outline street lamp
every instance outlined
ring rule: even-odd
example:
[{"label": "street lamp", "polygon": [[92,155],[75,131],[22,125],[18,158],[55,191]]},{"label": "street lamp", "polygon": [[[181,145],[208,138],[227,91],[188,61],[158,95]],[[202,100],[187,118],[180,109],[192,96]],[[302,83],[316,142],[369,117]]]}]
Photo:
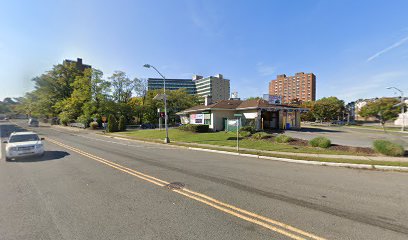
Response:
[{"label": "street lamp", "polygon": [[388,87],[385,89],[394,89],[400,92],[401,96],[401,104],[400,102],[401,108],[402,120],[402,124],[401,131],[405,131],[405,124],[404,107],[405,103],[404,99],[404,95],[403,91],[395,87]]},{"label": "street lamp", "polygon": [[170,140],[168,136],[168,121],[167,108],[167,104],[166,87],[166,80],[164,76],[153,66],[149,64],[144,64],[143,67],[148,68],[152,68],[163,78],[164,82],[164,103],[165,121],[165,125],[166,137],[164,141],[166,143],[170,143]]}]

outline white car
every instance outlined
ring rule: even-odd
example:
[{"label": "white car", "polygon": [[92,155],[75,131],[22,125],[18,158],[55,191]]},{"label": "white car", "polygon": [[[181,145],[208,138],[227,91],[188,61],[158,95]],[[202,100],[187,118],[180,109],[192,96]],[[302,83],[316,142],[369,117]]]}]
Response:
[{"label": "white car", "polygon": [[42,141],[45,138],[40,138],[36,133],[32,132],[16,132],[11,134],[8,141],[3,142],[7,144],[6,146],[6,161],[13,159],[22,157],[35,156],[44,156],[44,149]]}]

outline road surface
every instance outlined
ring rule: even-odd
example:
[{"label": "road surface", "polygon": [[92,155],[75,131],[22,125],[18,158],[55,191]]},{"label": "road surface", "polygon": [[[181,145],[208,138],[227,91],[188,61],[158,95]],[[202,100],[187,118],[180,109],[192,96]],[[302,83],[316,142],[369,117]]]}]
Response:
[{"label": "road surface", "polygon": [[346,127],[310,127],[306,126],[300,130],[286,130],[284,134],[288,135],[292,137],[309,140],[315,137],[321,136],[329,138],[333,144],[337,144],[341,145],[359,147],[372,147],[373,141],[379,139],[384,140],[388,140],[400,144],[408,151],[408,133],[393,132],[391,131],[385,132],[381,130],[377,129],[369,129]]},{"label": "road surface", "polygon": [[[31,129],[22,124],[23,128],[34,130],[46,138],[45,145],[47,152],[43,158],[22,159],[6,163],[3,156],[0,162],[0,239],[200,239],[408,239],[408,173],[359,170],[343,168],[315,166],[278,162],[246,157],[203,152],[157,144],[151,144],[111,138],[94,134],[89,131],[42,127]],[[3,139],[11,132],[24,130],[8,122],[2,122],[0,126],[0,134]]]}]

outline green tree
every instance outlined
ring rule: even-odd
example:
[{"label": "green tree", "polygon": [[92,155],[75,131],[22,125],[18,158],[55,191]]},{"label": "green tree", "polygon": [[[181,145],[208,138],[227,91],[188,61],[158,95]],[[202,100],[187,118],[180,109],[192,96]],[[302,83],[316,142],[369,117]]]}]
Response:
[{"label": "green tree", "polygon": [[127,103],[130,99],[132,96],[132,91],[135,89],[136,85],[134,80],[130,80],[126,73],[121,71],[115,71],[111,77],[109,77],[110,82],[111,81],[113,93],[113,99],[118,103]]},{"label": "green tree", "polygon": [[386,121],[393,120],[397,118],[400,112],[399,108],[395,106],[399,103],[399,100],[392,98],[380,98],[372,102],[367,103],[366,105],[362,107],[359,113],[361,117],[373,117],[377,118],[380,122],[385,132],[385,125]]},{"label": "green tree", "polygon": [[313,122],[317,119],[316,118],[314,114],[314,108],[315,102],[313,101],[306,101],[308,102],[303,102],[301,105],[302,108],[306,108],[310,110],[309,111],[301,113],[301,121],[308,121]]},{"label": "green tree", "polygon": [[108,123],[107,128],[108,132],[117,132],[118,130],[118,124],[116,119],[114,115],[112,114],[110,115],[109,115],[108,119]]},{"label": "green tree", "polygon": [[326,97],[316,101],[312,112],[316,118],[322,121],[327,121],[334,120],[339,118],[341,113],[344,111],[344,101],[340,100],[336,97]]},{"label": "green tree", "polygon": [[121,115],[119,119],[118,128],[119,131],[125,131],[126,129],[126,121],[125,116]]}]

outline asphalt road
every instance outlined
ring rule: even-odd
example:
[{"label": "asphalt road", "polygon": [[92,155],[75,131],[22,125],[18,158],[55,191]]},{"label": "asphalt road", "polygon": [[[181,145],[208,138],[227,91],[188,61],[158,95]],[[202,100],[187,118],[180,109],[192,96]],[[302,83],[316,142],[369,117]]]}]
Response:
[{"label": "asphalt road", "polygon": [[[0,239],[246,239],[408,239],[408,173],[358,170],[343,168],[314,166],[270,161],[246,157],[203,152],[156,144],[150,144],[110,138],[94,134],[88,131],[43,127],[32,129],[46,138],[45,145],[47,152],[43,158],[22,159],[10,162],[0,161]],[[12,131],[23,130],[8,122],[1,122],[0,134],[3,139]],[[174,181],[181,184],[165,185]]]}]

